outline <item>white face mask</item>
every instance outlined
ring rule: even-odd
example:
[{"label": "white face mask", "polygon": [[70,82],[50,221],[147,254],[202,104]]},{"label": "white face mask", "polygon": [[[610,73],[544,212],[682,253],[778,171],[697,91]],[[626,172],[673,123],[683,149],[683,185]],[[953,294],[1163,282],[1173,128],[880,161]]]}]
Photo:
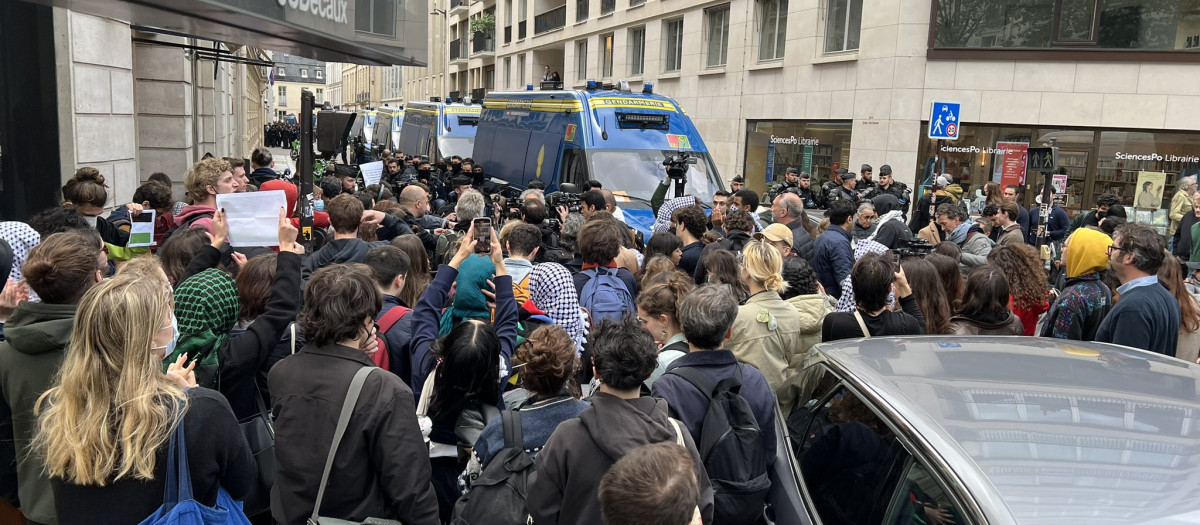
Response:
[{"label": "white face mask", "polygon": [[82,215],[85,221],[91,228],[95,228],[98,222],[98,216],[92,216]]}]

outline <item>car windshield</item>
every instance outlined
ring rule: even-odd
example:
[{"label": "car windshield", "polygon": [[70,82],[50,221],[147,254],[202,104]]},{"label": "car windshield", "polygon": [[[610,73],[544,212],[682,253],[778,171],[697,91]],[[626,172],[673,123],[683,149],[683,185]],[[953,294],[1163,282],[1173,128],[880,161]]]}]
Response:
[{"label": "car windshield", "polygon": [[[651,199],[660,182],[668,176],[662,161],[676,152],[659,150],[593,150],[588,152],[589,172],[592,178],[602,183],[603,187],[623,191],[629,196],[647,200]],[[720,187],[717,173],[708,153],[694,152],[690,154],[697,158],[697,163],[689,166],[684,194],[697,196],[703,203],[711,203],[714,194]],[[668,199],[674,196],[673,187],[668,194]]]},{"label": "car windshield", "polygon": [[449,157],[457,155],[463,157],[471,157],[475,140],[473,137],[463,138],[438,137],[438,142],[439,154],[443,157]]}]

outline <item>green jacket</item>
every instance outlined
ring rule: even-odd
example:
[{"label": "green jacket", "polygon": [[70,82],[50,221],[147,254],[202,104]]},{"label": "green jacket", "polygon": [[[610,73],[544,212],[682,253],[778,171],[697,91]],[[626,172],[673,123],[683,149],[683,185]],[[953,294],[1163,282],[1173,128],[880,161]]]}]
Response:
[{"label": "green jacket", "polygon": [[18,306],[5,324],[4,330],[6,341],[0,343],[0,392],[12,415],[11,425],[17,456],[18,489],[22,511],[27,519],[44,524],[57,524],[53,494],[49,478],[44,475],[42,461],[28,450],[38,422],[33,410],[37,400],[50,386],[60,367],[71,337],[77,305],[58,305],[24,302]]}]

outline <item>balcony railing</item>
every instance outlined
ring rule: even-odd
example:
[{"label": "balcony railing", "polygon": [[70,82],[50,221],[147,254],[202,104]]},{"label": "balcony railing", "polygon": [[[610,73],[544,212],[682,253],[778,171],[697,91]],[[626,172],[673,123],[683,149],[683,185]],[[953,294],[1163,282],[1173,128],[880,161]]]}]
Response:
[{"label": "balcony railing", "polygon": [[612,13],[615,11],[616,4],[616,0],[600,0],[600,14],[604,15]]},{"label": "balcony railing", "polygon": [[535,35],[558,29],[564,27],[566,23],[566,4],[559,7],[535,16],[534,23],[534,33]]},{"label": "balcony railing", "polygon": [[450,42],[449,57],[450,61],[458,60],[465,57],[465,53],[463,53],[463,41],[460,39],[456,39]]},{"label": "balcony railing", "polygon": [[477,32],[472,35],[472,54],[486,53],[493,52],[495,49],[492,34],[481,32]]},{"label": "balcony railing", "polygon": [[523,20],[518,23],[518,35],[517,40],[525,40],[527,33],[526,29],[527,25],[527,21]]},{"label": "balcony railing", "polygon": [[510,25],[504,27],[504,43],[506,44],[512,42],[512,26]]},{"label": "balcony railing", "polygon": [[585,21],[589,16],[589,0],[576,0],[576,21],[579,22]]}]

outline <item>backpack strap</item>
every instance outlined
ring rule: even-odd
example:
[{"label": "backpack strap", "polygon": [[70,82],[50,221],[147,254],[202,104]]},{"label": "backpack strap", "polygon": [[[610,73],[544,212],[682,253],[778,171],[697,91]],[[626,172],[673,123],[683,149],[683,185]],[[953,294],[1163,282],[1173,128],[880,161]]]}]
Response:
[{"label": "backpack strap", "polygon": [[290,344],[291,350],[291,354],[296,354],[296,322],[293,321],[289,327],[291,338]]},{"label": "backpack strap", "polygon": [[335,432],[326,461],[310,521],[312,523],[319,523],[319,514],[329,475],[338,449],[345,432],[366,379],[377,368],[368,366],[359,369],[353,377],[351,382],[336,425]]},{"label": "backpack strap", "polygon": [[871,334],[866,325],[864,320],[861,315],[860,311],[856,309],[854,313],[854,316],[857,322],[864,337],[871,337]]},{"label": "backpack strap", "polygon": [[518,410],[504,410],[501,414],[505,448],[517,448],[523,450],[523,434],[521,424],[521,416]]},{"label": "backpack strap", "polygon": [[682,436],[682,430],[680,426],[677,421],[673,418],[668,417],[668,419],[675,432],[675,440],[678,445],[686,447],[685,443]]},{"label": "backpack strap", "polygon": [[707,375],[693,367],[689,367],[681,366],[668,371],[667,374],[673,374],[681,377],[699,390],[711,401],[717,386]]},{"label": "backpack strap", "polygon": [[406,315],[411,312],[411,309],[400,305],[397,305],[386,312],[381,318],[379,322],[379,329],[380,335],[386,333],[401,319]]}]

